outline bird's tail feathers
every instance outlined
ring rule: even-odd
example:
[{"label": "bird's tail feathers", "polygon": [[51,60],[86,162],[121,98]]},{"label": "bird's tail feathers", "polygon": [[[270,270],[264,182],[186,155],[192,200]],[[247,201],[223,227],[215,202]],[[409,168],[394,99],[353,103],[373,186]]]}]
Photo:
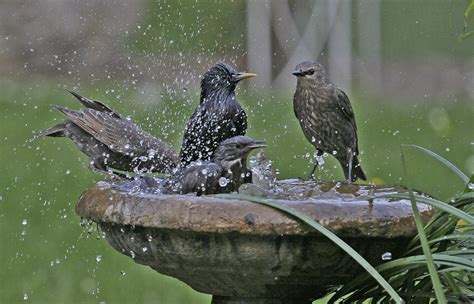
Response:
[{"label": "bird's tail feathers", "polygon": [[367,178],[360,164],[357,156],[354,156],[352,161],[351,180],[353,182],[357,180],[357,178],[359,178],[365,181]]},{"label": "bird's tail feathers", "polygon": [[61,137],[65,136],[64,131],[66,128],[66,126],[65,122],[62,122],[52,127],[42,131],[38,133],[32,138],[31,137],[30,142],[36,141],[36,140],[45,136],[54,137]]}]

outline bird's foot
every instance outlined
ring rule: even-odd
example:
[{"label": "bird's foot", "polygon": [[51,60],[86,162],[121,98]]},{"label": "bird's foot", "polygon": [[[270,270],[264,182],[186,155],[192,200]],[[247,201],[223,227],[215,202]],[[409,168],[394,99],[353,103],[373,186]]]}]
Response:
[{"label": "bird's foot", "polygon": [[352,183],[351,179],[346,179],[342,181],[342,184],[347,185],[353,184]]}]

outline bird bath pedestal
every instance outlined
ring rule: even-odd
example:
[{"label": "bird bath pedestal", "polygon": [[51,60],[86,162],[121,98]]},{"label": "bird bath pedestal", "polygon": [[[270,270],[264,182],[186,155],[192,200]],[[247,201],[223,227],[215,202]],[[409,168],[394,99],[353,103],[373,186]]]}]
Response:
[{"label": "bird bath pedestal", "polygon": [[[307,303],[325,295],[330,287],[343,284],[364,271],[351,257],[325,237],[306,225],[272,208],[245,201],[220,199],[213,197],[197,197],[193,195],[157,195],[130,191],[102,182],[83,192],[75,210],[82,217],[98,223],[105,233],[107,241],[118,251],[132,258],[137,263],[149,266],[160,273],[179,279],[198,291],[214,295],[211,303]],[[410,202],[406,200],[388,201],[382,198],[369,201],[368,196],[403,191],[397,188],[289,181],[282,183],[276,192],[263,192],[251,185],[243,185],[241,192],[269,197],[306,214],[342,238],[374,266],[384,262],[381,256],[390,254],[396,259],[407,241],[417,234]],[[424,220],[428,219],[431,213],[428,206],[418,205]]]}]

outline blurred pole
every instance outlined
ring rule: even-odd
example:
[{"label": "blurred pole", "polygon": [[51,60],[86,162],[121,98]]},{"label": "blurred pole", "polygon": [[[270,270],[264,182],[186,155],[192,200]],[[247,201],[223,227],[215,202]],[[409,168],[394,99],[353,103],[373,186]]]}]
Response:
[{"label": "blurred pole", "polygon": [[329,22],[334,25],[329,36],[328,47],[328,54],[329,76],[332,81],[344,90],[349,91],[351,90],[352,80],[352,62],[351,19],[351,1],[328,1],[328,16],[335,16],[334,19]]},{"label": "blurred pole", "polygon": [[273,16],[273,33],[287,60],[280,70],[278,75],[274,77],[273,86],[281,91],[294,90],[296,80],[292,73],[296,65],[303,60],[315,60],[322,49],[327,33],[323,35],[318,35],[322,18],[326,12],[321,7],[321,2],[314,2],[312,8],[309,20],[307,22],[302,33],[298,28],[298,24],[301,18],[301,14],[305,8],[299,8],[302,2],[294,2],[296,9],[292,11],[287,0],[275,0],[272,2]]},{"label": "blurred pole", "polygon": [[382,90],[382,68],[381,45],[381,33],[380,28],[381,20],[380,1],[363,0],[359,0],[358,13],[358,30],[359,34],[358,40],[360,59],[360,84],[363,88],[367,88],[378,95]]},{"label": "blurred pole", "polygon": [[272,81],[272,55],[271,51],[272,47],[271,38],[271,0],[263,0],[259,1],[255,0],[247,0],[247,49],[248,53],[247,58],[247,62],[248,70],[259,75],[251,82],[256,84],[260,88],[269,88]]}]

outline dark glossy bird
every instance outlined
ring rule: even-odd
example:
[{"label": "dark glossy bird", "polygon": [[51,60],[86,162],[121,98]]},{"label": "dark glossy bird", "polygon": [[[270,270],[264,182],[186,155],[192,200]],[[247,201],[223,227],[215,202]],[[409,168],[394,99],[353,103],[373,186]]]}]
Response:
[{"label": "dark glossy bird", "polygon": [[[293,102],[295,115],[299,121],[304,134],[308,140],[316,149],[316,153],[320,156],[325,152],[333,156],[338,160],[342,167],[347,181],[355,181],[359,178],[366,181],[366,177],[360,165],[358,158],[359,152],[356,122],[351,104],[346,94],[327,79],[323,66],[318,63],[306,61],[297,65],[293,73],[297,78],[297,85]],[[318,164],[317,162],[311,174],[312,176]]]},{"label": "dark glossy bird", "polygon": [[237,100],[235,94],[235,90],[237,83],[244,79],[256,76],[257,74],[237,72],[230,66],[223,63],[219,63],[212,67],[205,73],[201,82],[201,90],[200,103],[188,121],[183,137],[180,157],[183,167],[194,161],[199,160],[206,161],[210,160],[220,143],[229,138],[240,135],[245,135],[247,128],[247,116]]},{"label": "dark glossy bird", "polygon": [[67,120],[37,134],[34,139],[40,138],[44,136],[57,137],[68,137],[75,143],[79,150],[90,157],[90,169],[96,172],[110,175],[113,169],[136,173],[151,172],[160,172],[171,173],[172,169],[177,166],[179,159],[175,151],[166,143],[146,132],[131,120],[123,117],[118,113],[99,101],[87,99],[74,92],[69,92],[78,99],[85,108],[80,111],[69,110],[56,105],[52,106],[66,116]]},{"label": "dark glossy bird", "polygon": [[252,139],[246,136],[236,136],[221,142],[212,157],[212,161],[196,161],[181,169],[161,183],[163,194],[184,194],[193,192],[199,195],[205,194],[226,193],[237,191],[240,186],[246,182],[246,175],[248,171],[246,164],[246,160],[249,153],[254,149],[266,146],[265,142]]}]

